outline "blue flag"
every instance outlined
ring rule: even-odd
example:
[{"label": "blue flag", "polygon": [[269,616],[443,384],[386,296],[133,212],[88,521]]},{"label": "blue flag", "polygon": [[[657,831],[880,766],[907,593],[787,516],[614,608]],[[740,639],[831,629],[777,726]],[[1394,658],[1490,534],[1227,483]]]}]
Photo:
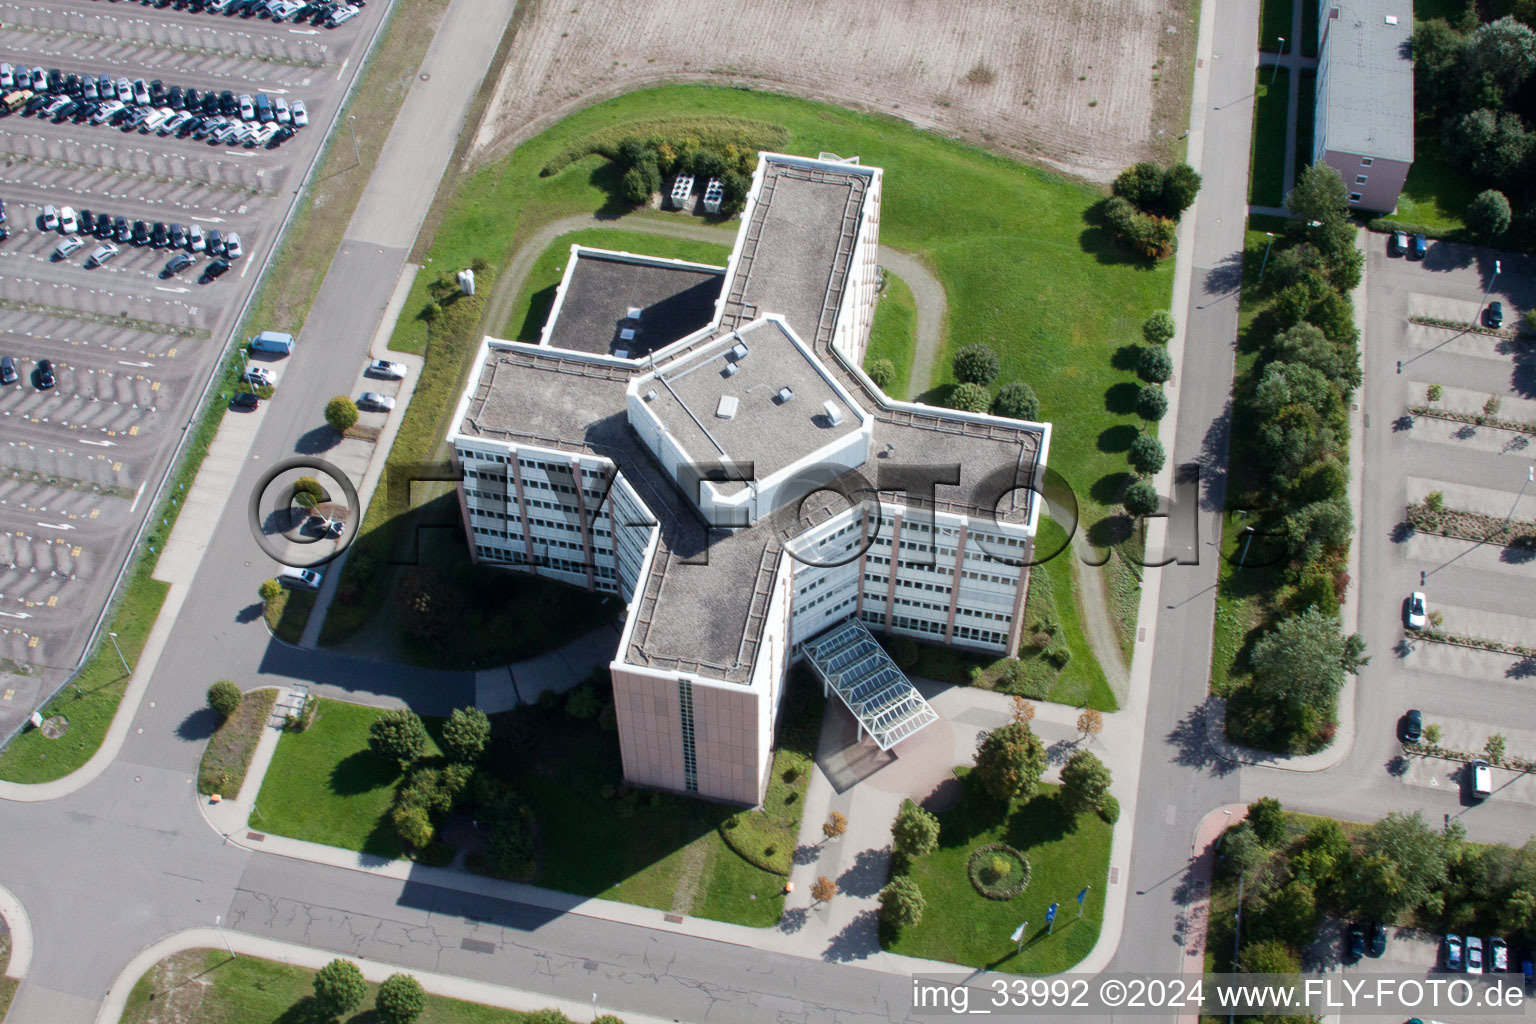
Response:
[{"label": "blue flag", "polygon": [[1053,922],[1059,905],[1055,903],[1050,905],[1046,914],[1046,920],[1048,924]]},{"label": "blue flag", "polygon": [[1076,900],[1080,905],[1083,903],[1087,895],[1089,888],[1085,886],[1077,895]]}]

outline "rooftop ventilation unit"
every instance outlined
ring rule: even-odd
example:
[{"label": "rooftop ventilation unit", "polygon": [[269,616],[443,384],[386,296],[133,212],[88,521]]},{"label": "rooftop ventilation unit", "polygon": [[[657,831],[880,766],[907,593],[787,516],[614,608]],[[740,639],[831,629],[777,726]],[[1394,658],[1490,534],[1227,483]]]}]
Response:
[{"label": "rooftop ventilation unit", "polygon": [[676,176],[670,195],[671,203],[674,209],[684,209],[693,191],[694,178],[692,174],[684,173]]},{"label": "rooftop ventilation unit", "polygon": [[730,359],[738,362],[745,359],[749,353],[749,349],[741,342],[737,342],[729,351],[728,355]]},{"label": "rooftop ventilation unit", "polygon": [[1385,23],[1389,26],[1394,26],[1398,25],[1399,21],[1398,17],[1395,15],[1385,15]]},{"label": "rooftop ventilation unit", "polygon": [[734,419],[738,406],[738,399],[734,396],[727,395],[720,398],[715,414],[717,418],[728,420]]},{"label": "rooftop ventilation unit", "polygon": [[779,389],[775,396],[775,401],[781,405],[786,403],[792,399],[794,394],[792,388],[785,386]]},{"label": "rooftop ventilation unit", "polygon": [[722,376],[727,378],[733,376],[739,371],[739,367],[737,364],[728,362],[722,371]]},{"label": "rooftop ventilation unit", "polygon": [[619,337],[621,341],[632,341],[636,336],[636,330],[629,328],[623,328],[619,333]]},{"label": "rooftop ventilation unit", "polygon": [[615,357],[619,359],[629,359],[629,353],[627,349],[616,349],[614,352]]},{"label": "rooftop ventilation unit", "polygon": [[839,426],[843,421],[843,412],[836,402],[832,400],[828,400],[823,403],[823,411],[831,426]]},{"label": "rooftop ventilation unit", "polygon": [[644,395],[645,401],[649,402],[655,400],[657,396],[657,391],[653,388],[647,390]]},{"label": "rooftop ventilation unit", "polygon": [[639,320],[642,318],[643,308],[639,307],[628,307],[626,317],[632,320]]},{"label": "rooftop ventilation unit", "polygon": [[708,178],[703,197],[704,208],[707,213],[716,214],[720,213],[723,200],[723,184],[720,178]]}]

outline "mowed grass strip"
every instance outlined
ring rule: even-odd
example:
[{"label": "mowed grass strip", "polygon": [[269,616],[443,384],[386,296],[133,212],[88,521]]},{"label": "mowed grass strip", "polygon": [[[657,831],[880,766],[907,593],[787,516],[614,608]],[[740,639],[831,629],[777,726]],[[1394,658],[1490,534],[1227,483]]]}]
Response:
[{"label": "mowed grass strip", "polygon": [[[217,793],[232,799],[238,796],[262,733],[271,715],[278,692],[275,688],[264,688],[245,694],[236,713],[221,723],[209,739],[200,763],[198,778],[198,792],[205,795]],[[211,708],[199,713],[215,715]]]},{"label": "mowed grass strip", "polygon": [[884,290],[880,293],[875,309],[868,347],[863,365],[866,369],[877,359],[889,359],[896,370],[891,382],[884,390],[892,397],[905,400],[911,398],[910,383],[916,351],[916,333],[917,313],[914,295],[907,283],[892,273],[886,273]]},{"label": "mowed grass strip", "polygon": [[1256,92],[1251,154],[1250,202],[1256,205],[1278,207],[1283,203],[1285,190],[1284,169],[1286,150],[1289,68],[1262,66],[1256,71]]}]

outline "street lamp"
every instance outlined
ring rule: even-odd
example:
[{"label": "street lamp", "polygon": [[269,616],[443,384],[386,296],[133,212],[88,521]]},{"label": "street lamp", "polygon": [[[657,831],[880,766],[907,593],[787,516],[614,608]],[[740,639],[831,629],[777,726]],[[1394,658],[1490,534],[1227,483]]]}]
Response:
[{"label": "street lamp", "polygon": [[108,635],[115,649],[118,654],[126,672],[131,675],[133,670],[127,662],[117,642],[118,633],[109,631]]},{"label": "street lamp", "polygon": [[1261,270],[1258,281],[1261,282],[1267,265],[1267,261],[1273,241],[1276,236],[1271,232],[1265,232],[1269,240],[1266,245],[1264,256],[1261,262]]},{"label": "street lamp", "polygon": [[1278,37],[1279,46],[1272,72],[1271,87],[1274,84],[1280,64],[1280,57],[1283,55],[1285,43],[1285,37]]},{"label": "street lamp", "polygon": [[1516,501],[1512,506],[1509,515],[1506,516],[1505,528],[1508,529],[1515,511],[1526,490],[1527,486],[1536,481],[1536,466],[1528,467],[1528,476],[1526,481],[1522,483],[1521,491],[1517,497]]},{"label": "street lamp", "polygon": [[1480,304],[1479,315],[1479,320],[1482,321],[1483,308],[1487,303],[1488,297],[1495,282],[1501,271],[1501,260],[1495,260],[1495,267],[1494,272],[1486,288]]},{"label": "street lamp", "polygon": [[355,166],[360,166],[360,156],[358,146],[358,142],[355,129],[355,116],[349,113],[348,118],[350,131],[354,145]]},{"label": "street lamp", "polygon": [[224,941],[232,959],[238,958],[230,943],[227,936],[222,927],[221,919],[221,915],[216,915],[216,925]]}]

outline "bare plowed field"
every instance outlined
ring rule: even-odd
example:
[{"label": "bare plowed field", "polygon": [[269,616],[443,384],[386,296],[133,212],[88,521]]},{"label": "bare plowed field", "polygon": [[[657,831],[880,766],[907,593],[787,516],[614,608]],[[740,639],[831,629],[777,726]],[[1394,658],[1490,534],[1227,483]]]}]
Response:
[{"label": "bare plowed field", "polygon": [[577,108],[643,86],[676,80],[744,84],[895,115],[918,125],[1040,161],[1093,180],[1107,180],[1125,165],[1151,154],[1158,127],[1177,135],[1187,118],[1185,85],[1195,29],[1185,13],[1187,0],[1054,0],[1045,4],[1007,0],[758,0],[722,3],[717,0],[536,0],[518,31],[472,151],[475,161],[496,156]]}]

